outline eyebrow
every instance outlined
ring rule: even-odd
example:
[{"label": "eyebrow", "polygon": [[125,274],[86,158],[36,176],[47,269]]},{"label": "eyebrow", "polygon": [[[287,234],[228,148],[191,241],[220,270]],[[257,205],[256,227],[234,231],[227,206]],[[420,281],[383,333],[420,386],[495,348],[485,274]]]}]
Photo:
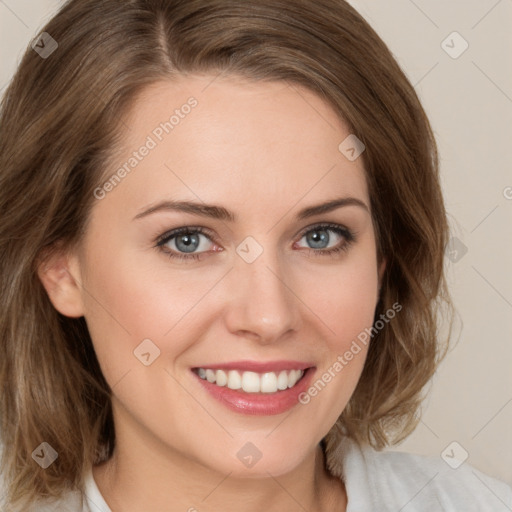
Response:
[{"label": "eyebrow", "polygon": [[[133,220],[140,219],[157,212],[168,211],[174,211],[188,213],[220,220],[232,222],[236,222],[236,215],[224,207],[216,205],[211,205],[189,201],[180,201],[166,200],[148,208],[135,216]],[[320,204],[307,207],[301,210],[296,216],[297,220],[301,220],[321,214],[327,213],[339,208],[349,206],[354,206],[361,207],[369,213],[369,209],[365,202],[357,198],[351,197],[343,197],[341,198],[336,198]]]}]

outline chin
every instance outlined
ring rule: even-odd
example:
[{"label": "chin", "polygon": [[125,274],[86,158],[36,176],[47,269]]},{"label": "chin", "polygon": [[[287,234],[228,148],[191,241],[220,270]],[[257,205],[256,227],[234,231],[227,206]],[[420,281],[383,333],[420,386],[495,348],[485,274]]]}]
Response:
[{"label": "chin", "polygon": [[[211,468],[224,474],[230,474],[230,478],[257,479],[268,479],[271,475],[275,477],[289,473],[299,466],[304,459],[308,454],[299,449],[295,446],[287,446],[282,444],[278,447],[273,445],[273,443],[266,443],[266,447],[259,448],[257,442],[246,441],[242,443],[235,450],[230,450],[231,456],[228,456],[228,450],[223,451],[220,455],[218,462]],[[305,443],[301,448],[305,450]]]}]

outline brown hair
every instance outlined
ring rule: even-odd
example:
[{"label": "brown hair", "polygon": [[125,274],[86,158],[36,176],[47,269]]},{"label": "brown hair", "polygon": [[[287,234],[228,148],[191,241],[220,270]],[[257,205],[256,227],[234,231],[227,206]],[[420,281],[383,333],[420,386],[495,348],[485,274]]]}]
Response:
[{"label": "brown hair", "polygon": [[[398,442],[414,429],[424,389],[444,352],[437,328],[442,302],[451,305],[443,271],[443,257],[449,231],[439,182],[437,148],[429,122],[416,93],[384,43],[359,14],[344,0],[260,0],[256,3],[233,0],[69,0],[43,30],[58,42],[58,48],[45,59],[29,47],[2,99],[0,114],[0,250],[2,255],[0,324],[1,436],[4,447],[2,469],[7,486],[9,504],[33,503],[36,498],[61,495],[66,489],[81,488],[86,468],[111,456],[115,440],[109,387],[100,371],[84,318],[66,318],[54,309],[37,275],[37,268],[53,248],[74,246],[81,238],[94,200],[93,190],[101,183],[101,173],[120,140],[121,117],[148,84],[190,73],[225,73],[256,80],[284,80],[307,87],[328,102],[367,148],[363,155],[377,238],[379,262],[385,256],[387,263],[375,319],[398,302],[403,310],[372,338],[364,371],[351,400],[325,440],[328,451],[342,434],[379,448]],[[44,471],[31,458],[32,451],[45,440],[58,452],[58,459]]]}]

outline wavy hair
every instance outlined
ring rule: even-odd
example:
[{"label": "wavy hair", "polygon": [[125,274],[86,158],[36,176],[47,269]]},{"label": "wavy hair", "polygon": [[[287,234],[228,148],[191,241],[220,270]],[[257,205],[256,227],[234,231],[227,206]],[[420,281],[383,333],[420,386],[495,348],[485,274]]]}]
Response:
[{"label": "wavy hair", "polygon": [[[374,320],[398,302],[403,309],[373,337],[360,381],[349,403],[323,442],[328,452],[343,434],[379,449],[402,440],[415,428],[424,391],[449,343],[438,332],[444,305],[452,309],[443,267],[448,225],[439,181],[438,154],[433,132],[415,91],[385,44],[367,22],[345,0],[260,0],[254,3],[237,0],[68,0],[43,29],[59,46],[45,59],[28,46],[0,104],[0,242],[1,264],[0,351],[2,471],[10,504],[31,504],[38,498],[62,496],[63,491],[82,488],[86,468],[111,457],[115,442],[110,388],[102,375],[84,318],[68,318],[55,311],[37,275],[37,269],[56,247],[72,247],[83,236],[94,200],[93,191],[102,181],[102,171],[120,143],[121,119],[143,89],[152,83],[194,73],[222,73],[254,80],[285,81],[307,87],[326,101],[366,147],[363,157],[378,245],[378,260],[388,260]],[[45,440],[58,452],[58,459],[44,471],[32,459],[31,453]]]}]

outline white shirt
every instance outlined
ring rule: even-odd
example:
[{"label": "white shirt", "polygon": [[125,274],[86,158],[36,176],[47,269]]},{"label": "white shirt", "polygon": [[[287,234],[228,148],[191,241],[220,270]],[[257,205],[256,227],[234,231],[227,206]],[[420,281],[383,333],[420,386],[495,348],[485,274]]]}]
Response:
[{"label": "white shirt", "polygon": [[331,464],[330,472],[344,479],[348,498],[347,512],[512,512],[512,488],[505,483],[488,476],[465,463],[454,469],[440,457],[428,457],[393,451],[376,451],[368,446],[362,447],[345,438],[332,453],[332,460],[341,464]]},{"label": "white shirt", "polygon": [[[505,483],[485,475],[465,462],[454,470],[440,457],[428,457],[393,451],[376,451],[366,446],[362,447],[348,439],[344,439],[329,457],[328,467],[332,474],[344,480],[348,499],[347,512],[512,512],[512,488]],[[49,507],[36,507],[37,512],[112,512],[100,492],[90,470],[87,474],[84,484],[85,495],[83,506],[79,495],[74,494]]]}]

